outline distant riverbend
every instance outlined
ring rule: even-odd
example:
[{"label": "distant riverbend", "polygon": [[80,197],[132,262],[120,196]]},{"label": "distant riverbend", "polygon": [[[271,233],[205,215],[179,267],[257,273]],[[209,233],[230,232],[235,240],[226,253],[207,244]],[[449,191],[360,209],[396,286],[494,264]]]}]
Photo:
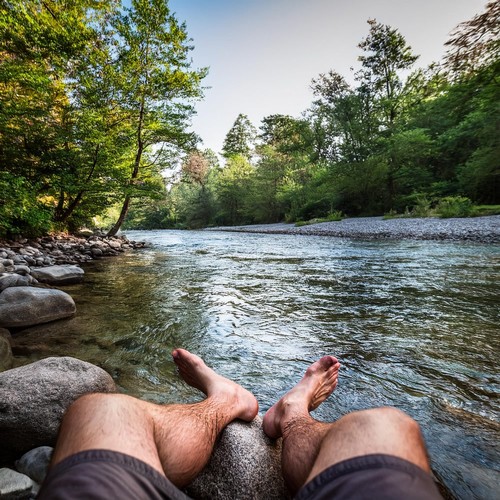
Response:
[{"label": "distant riverbend", "polygon": [[324,222],[297,227],[292,224],[283,223],[259,225],[227,226],[207,229],[212,230],[257,233],[280,234],[295,234],[338,237],[362,239],[402,239],[435,240],[470,241],[485,243],[500,243],[500,215],[469,218],[451,218],[447,219],[433,218],[397,218],[385,220],[381,217],[365,217],[345,219],[337,222]]}]

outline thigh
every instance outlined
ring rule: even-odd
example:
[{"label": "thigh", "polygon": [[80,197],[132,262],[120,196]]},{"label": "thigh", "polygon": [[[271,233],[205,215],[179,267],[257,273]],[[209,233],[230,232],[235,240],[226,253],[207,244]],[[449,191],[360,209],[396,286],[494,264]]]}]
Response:
[{"label": "thigh", "polygon": [[155,443],[154,428],[154,422],[147,408],[148,403],[125,395],[117,394],[89,394],[78,399],[69,409],[63,419],[52,461],[55,464],[64,459],[81,451],[96,449],[106,449],[133,456],[148,464],[159,472],[163,474],[163,470]]},{"label": "thigh", "polygon": [[399,500],[403,498],[407,500],[437,500],[442,498],[430,474],[408,461],[395,456],[380,454],[374,454],[349,459],[331,466],[315,477],[300,490],[295,498],[299,500],[350,500],[354,498],[361,500]]},{"label": "thigh", "polygon": [[42,486],[37,498],[43,500],[62,500],[75,499],[90,500],[105,499],[136,500],[140,499],[157,500],[163,499],[184,500],[189,498],[175,487],[167,478],[145,463],[131,456],[107,450],[87,450],[68,457],[51,468]]}]

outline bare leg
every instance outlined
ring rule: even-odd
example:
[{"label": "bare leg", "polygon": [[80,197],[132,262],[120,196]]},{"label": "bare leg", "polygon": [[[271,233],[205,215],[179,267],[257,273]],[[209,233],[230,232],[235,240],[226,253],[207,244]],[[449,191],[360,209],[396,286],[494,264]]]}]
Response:
[{"label": "bare leg", "polygon": [[330,428],[330,424],[321,423],[312,418],[309,412],[317,408],[333,391],[337,387],[338,375],[340,365],[337,359],[332,356],[324,356],[309,367],[301,381],[266,412],[263,421],[264,432],[271,438],[283,437],[282,468],[285,481],[290,491],[295,494],[305,482],[318,455],[323,439]]},{"label": "bare leg", "polygon": [[157,405],[119,394],[95,394],[84,396],[75,402],[64,417],[53,459],[54,464],[77,452],[92,449],[107,449],[131,455],[147,463],[166,476],[177,486],[181,487],[190,483],[206,464],[211,454],[217,435],[231,421],[238,418],[247,421],[252,421],[258,411],[258,402],[252,394],[237,384],[215,373],[197,356],[182,349],[176,349],[172,354],[181,376],[188,384],[199,389],[208,396],[200,403],[184,405]]},{"label": "bare leg", "polygon": [[267,412],[263,421],[263,427],[266,434],[273,438],[283,436],[283,446],[282,465],[284,477],[288,487],[292,493],[296,493],[304,484],[331,465],[356,456],[378,453],[393,455],[407,460],[429,471],[429,464],[423,440],[417,423],[401,411],[391,408],[380,408],[352,413],[331,424],[317,422],[308,413],[319,406],[333,391],[337,385],[340,365],[336,359],[330,356],[325,356],[310,366],[302,380]]}]

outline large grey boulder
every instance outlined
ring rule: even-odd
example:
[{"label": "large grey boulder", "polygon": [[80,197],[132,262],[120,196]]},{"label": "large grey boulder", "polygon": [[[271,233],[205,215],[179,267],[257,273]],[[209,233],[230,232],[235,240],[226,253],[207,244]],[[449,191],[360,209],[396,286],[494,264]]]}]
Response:
[{"label": "large grey boulder", "polygon": [[18,327],[29,326],[48,322],[72,316],[76,310],[75,304],[71,296],[60,290],[29,287],[13,287],[7,289],[0,293],[0,327]]},{"label": "large grey boulder", "polygon": [[54,445],[62,417],[67,408],[81,395],[96,392],[114,392],[116,388],[111,376],[99,367],[71,357],[50,357],[37,362],[0,373],[0,455],[0,463],[6,463],[36,447],[46,445]]},{"label": "large grey boulder", "polygon": [[289,498],[281,473],[281,440],[275,441],[270,440],[263,432],[261,418],[257,417],[253,422],[247,423],[239,421],[232,422],[222,431],[211,458],[206,467],[193,483],[186,488],[186,493],[196,499],[208,498],[222,500],[230,499],[247,500],[264,500],[285,499]]},{"label": "large grey boulder", "polygon": [[82,282],[84,275],[84,270],[78,266],[74,265],[55,265],[46,267],[33,269],[31,271],[31,275],[36,278],[40,282],[55,285],[64,285]]}]

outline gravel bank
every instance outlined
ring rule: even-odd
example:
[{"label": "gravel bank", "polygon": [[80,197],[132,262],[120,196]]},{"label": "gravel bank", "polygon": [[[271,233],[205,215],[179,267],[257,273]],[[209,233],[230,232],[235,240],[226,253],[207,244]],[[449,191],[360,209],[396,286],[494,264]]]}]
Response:
[{"label": "gravel bank", "polygon": [[212,230],[255,233],[315,235],[362,239],[404,239],[469,241],[485,243],[500,243],[500,215],[482,217],[445,219],[433,218],[418,218],[412,219],[406,218],[385,220],[381,217],[367,217],[347,219],[337,222],[327,222],[296,227],[292,224],[279,223],[275,224],[238,226],[210,228],[206,230]]}]

